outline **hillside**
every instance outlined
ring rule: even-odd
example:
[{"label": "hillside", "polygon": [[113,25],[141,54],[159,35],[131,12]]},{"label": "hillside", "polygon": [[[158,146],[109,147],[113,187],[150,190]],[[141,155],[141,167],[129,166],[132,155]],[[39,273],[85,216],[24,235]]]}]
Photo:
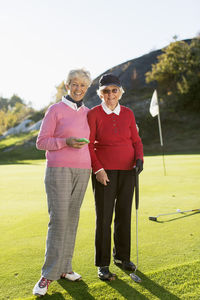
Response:
[{"label": "hillside", "polygon": [[[155,155],[162,154],[162,150],[160,146],[158,127],[157,117],[153,118],[149,112],[149,107],[152,94],[155,88],[155,84],[147,84],[145,81],[145,73],[151,70],[151,65],[157,63],[157,58],[162,52],[162,50],[156,50],[137,58],[128,61],[112,68],[102,73],[111,73],[118,76],[122,83],[125,93],[120,101],[122,105],[129,107],[134,111],[136,121],[139,127],[139,132],[143,142],[145,155]],[[200,153],[200,137],[199,133],[200,123],[199,113],[186,111],[175,111],[172,106],[168,106],[160,99],[160,106],[161,120],[164,144],[164,151],[166,154],[185,153]],[[4,161],[30,159],[44,158],[44,152],[35,149],[36,132],[34,135],[24,134],[13,137],[8,137],[4,140],[0,141],[0,162]],[[91,108],[101,103],[96,93],[101,75],[94,80],[85,97],[85,105]],[[41,111],[41,116],[45,113]],[[185,41],[189,43],[190,39]]]},{"label": "hillside", "polygon": [[[134,112],[136,120],[140,130],[140,135],[143,141],[145,154],[161,154],[162,150],[160,146],[157,117],[153,118],[152,117],[149,112],[150,101],[156,84],[147,84],[145,81],[145,73],[151,70],[151,66],[157,62],[157,57],[162,54],[162,50],[157,50],[149,53],[138,58],[133,59],[112,68],[106,71],[95,79],[87,94],[85,103],[90,108],[101,103],[99,98],[96,93],[98,87],[98,83],[101,76],[106,73],[111,73],[119,77],[125,92],[121,100],[121,104],[131,108]],[[169,154],[178,153],[200,153],[200,137],[198,128],[200,127],[200,119],[198,113],[186,111],[174,111],[173,106],[169,107],[160,99],[160,106],[161,120],[164,143],[164,151]],[[191,40],[185,40],[189,44]]]},{"label": "hillside", "polygon": [[157,57],[163,52],[160,50],[158,50],[126,62],[112,68],[106,71],[95,79],[92,84],[87,93],[85,102],[88,107],[92,107],[100,103],[99,97],[95,94],[98,87],[98,83],[101,76],[106,73],[111,73],[119,77],[125,92],[122,99],[123,105],[129,106],[131,108],[135,107],[135,114],[141,110],[142,113],[145,113],[142,108],[147,106],[147,100],[149,94],[149,97],[153,90],[154,85],[147,85],[145,81],[145,73],[151,69],[151,65],[157,61]]},{"label": "hillside", "polygon": [[[162,54],[162,49],[153,51],[140,57],[132,59],[105,71],[105,72],[99,75],[93,82],[86,95],[85,100],[86,105],[90,108],[100,103],[99,97],[97,96],[96,91],[98,87],[98,83],[101,76],[106,73],[111,73],[119,77],[125,92],[121,101],[122,104],[131,108],[135,111],[136,118],[142,116],[142,117],[148,113],[149,104],[153,91],[156,86],[155,84],[147,84],[145,80],[145,74],[151,70],[152,64],[157,63],[157,57]],[[187,40],[184,40],[184,42],[189,43],[191,42],[191,38]]]}]

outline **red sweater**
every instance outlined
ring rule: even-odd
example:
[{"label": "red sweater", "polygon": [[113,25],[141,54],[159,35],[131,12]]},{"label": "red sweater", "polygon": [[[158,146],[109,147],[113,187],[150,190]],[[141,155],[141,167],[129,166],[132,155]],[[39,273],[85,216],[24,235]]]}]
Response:
[{"label": "red sweater", "polygon": [[119,116],[113,113],[111,114],[106,114],[103,109],[101,105],[95,107],[88,112],[88,122],[90,129],[90,142],[89,147],[92,163],[93,172],[95,172],[102,168],[112,170],[128,170],[132,169],[137,159],[143,159],[143,148],[142,143],[137,131],[134,114],[130,109],[120,105],[121,110]]}]

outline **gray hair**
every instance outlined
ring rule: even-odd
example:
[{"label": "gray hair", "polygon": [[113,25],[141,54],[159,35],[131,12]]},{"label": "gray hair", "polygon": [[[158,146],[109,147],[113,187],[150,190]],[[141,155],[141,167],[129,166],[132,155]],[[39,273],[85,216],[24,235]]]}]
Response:
[{"label": "gray hair", "polygon": [[74,69],[69,72],[66,80],[66,84],[69,85],[72,80],[72,79],[77,78],[81,78],[85,80],[87,82],[88,86],[90,86],[92,81],[91,77],[90,72],[84,69]]},{"label": "gray hair", "polygon": [[[98,96],[101,98],[100,96],[103,95],[102,91],[108,86],[101,86],[101,88],[100,86],[98,90],[96,90]],[[122,86],[120,87],[116,87],[119,88],[121,94],[119,98],[119,100],[120,100],[124,92],[125,92]]]}]

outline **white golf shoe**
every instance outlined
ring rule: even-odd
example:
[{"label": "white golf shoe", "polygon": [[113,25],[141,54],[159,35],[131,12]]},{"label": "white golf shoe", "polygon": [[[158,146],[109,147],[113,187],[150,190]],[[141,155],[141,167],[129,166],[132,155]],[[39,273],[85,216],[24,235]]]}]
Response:
[{"label": "white golf shoe", "polygon": [[62,273],[61,278],[63,278],[67,279],[71,281],[78,281],[82,280],[81,274],[80,276],[78,273],[72,272],[68,272],[70,273],[63,274]]},{"label": "white golf shoe", "polygon": [[43,296],[47,293],[47,288],[48,290],[49,285],[52,281],[53,280],[49,280],[43,277],[41,277],[39,281],[36,284],[33,289],[33,293],[34,295]]}]

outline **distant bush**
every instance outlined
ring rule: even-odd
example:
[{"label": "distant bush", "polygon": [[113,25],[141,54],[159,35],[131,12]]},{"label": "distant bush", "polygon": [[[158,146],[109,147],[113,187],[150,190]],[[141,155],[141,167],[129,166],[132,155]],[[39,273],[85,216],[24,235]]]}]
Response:
[{"label": "distant bush", "polygon": [[200,38],[193,38],[190,43],[183,41],[177,41],[172,43],[162,51],[165,52],[158,57],[158,62],[152,65],[152,70],[146,73],[146,82],[149,83],[155,80],[158,84],[158,88],[161,94],[165,95],[165,100],[173,101],[173,105],[179,109],[184,108],[191,110],[200,110],[200,42]]},{"label": "distant bush", "polygon": [[37,111],[31,114],[30,119],[35,122],[36,122],[44,118],[45,110],[40,110],[42,111]]},{"label": "distant bush", "polygon": [[8,99],[0,97],[0,135],[1,135],[8,129],[15,126],[25,119],[26,118],[34,113],[35,111],[32,107],[28,106],[21,98],[16,95],[14,95],[9,99]]}]

